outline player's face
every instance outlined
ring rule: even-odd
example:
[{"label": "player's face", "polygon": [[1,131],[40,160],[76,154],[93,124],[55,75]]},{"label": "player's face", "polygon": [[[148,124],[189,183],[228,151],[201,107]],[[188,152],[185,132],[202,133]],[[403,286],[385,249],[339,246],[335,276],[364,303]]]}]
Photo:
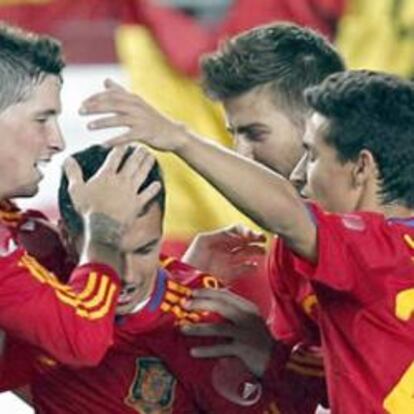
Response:
[{"label": "player's face", "polygon": [[123,241],[123,256],[124,266],[122,278],[123,285],[118,303],[117,314],[126,314],[132,311],[151,291],[155,282],[159,263],[159,257],[162,239],[162,214],[158,203],[154,202],[150,207],[147,213],[139,218],[131,225],[126,234]]},{"label": "player's face", "polygon": [[26,100],[10,106],[0,113],[0,129],[1,133],[0,148],[0,172],[1,176],[0,187],[0,198],[26,197],[35,195],[38,190],[38,185],[42,178],[41,167],[50,161],[53,156],[64,149],[64,143],[57,118],[61,111],[61,103],[60,98],[61,82],[57,76],[47,75],[41,83],[34,86],[31,93]]},{"label": "player's face", "polygon": [[353,176],[354,163],[350,162],[342,163],[338,158],[337,152],[331,145],[327,144],[324,137],[327,130],[327,120],[319,114],[314,114],[307,123],[306,131],[304,136],[303,143],[306,152],[292,174],[291,180],[296,182],[297,186],[302,188],[301,192],[304,197],[313,199],[319,202],[328,211],[339,213],[345,213],[355,211],[361,194],[359,188],[354,185]]},{"label": "player's face", "polygon": [[223,100],[228,129],[234,138],[236,151],[245,156],[263,164],[286,177],[288,177],[303,153],[302,140],[303,128],[291,120],[286,113],[277,107],[268,88],[255,88],[239,97]]}]

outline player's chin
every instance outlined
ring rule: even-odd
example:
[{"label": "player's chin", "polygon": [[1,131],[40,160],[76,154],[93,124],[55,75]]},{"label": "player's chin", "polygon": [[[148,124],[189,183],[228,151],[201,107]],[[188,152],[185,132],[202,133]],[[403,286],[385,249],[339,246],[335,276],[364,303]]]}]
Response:
[{"label": "player's chin", "polygon": [[16,191],[14,197],[19,197],[26,198],[35,196],[39,191],[39,187],[38,182],[33,182],[33,183],[22,186],[18,189]]},{"label": "player's chin", "polygon": [[131,312],[134,308],[134,305],[130,304],[127,304],[123,305],[118,305],[116,308],[116,315],[125,315],[131,313]]}]

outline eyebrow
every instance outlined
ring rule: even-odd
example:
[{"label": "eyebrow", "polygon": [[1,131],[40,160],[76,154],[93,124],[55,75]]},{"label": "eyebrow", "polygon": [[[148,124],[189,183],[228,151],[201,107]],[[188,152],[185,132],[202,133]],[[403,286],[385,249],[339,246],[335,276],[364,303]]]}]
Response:
[{"label": "eyebrow", "polygon": [[143,250],[147,249],[156,245],[160,240],[160,238],[155,238],[157,239],[154,239],[142,246],[140,246],[135,249],[134,248],[134,252],[139,252]]},{"label": "eyebrow", "polygon": [[245,134],[249,132],[254,129],[264,129],[269,130],[269,129],[265,124],[259,123],[252,123],[250,124],[243,125],[236,127],[236,128],[230,125],[227,125],[226,129],[231,133],[233,134],[237,133],[241,134]]},{"label": "eyebrow", "polygon": [[49,109],[45,110],[39,111],[34,114],[37,116],[54,116],[60,114],[60,111],[58,111],[54,109]]}]

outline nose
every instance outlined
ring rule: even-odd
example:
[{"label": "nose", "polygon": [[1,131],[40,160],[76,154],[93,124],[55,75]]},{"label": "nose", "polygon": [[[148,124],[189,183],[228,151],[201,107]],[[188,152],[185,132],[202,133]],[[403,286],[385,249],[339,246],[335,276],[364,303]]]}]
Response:
[{"label": "nose", "polygon": [[133,267],[131,263],[131,257],[127,254],[124,255],[123,262],[122,273],[121,278],[124,283],[125,284],[129,284],[134,282],[134,278]]},{"label": "nose", "polygon": [[306,184],[306,172],[307,154],[305,153],[299,161],[291,173],[289,178],[290,182],[294,185],[298,192],[302,192]]},{"label": "nose", "polygon": [[52,125],[51,129],[48,135],[48,146],[53,152],[54,153],[58,153],[63,151],[64,150],[66,146],[60,126],[57,120],[55,120]]}]

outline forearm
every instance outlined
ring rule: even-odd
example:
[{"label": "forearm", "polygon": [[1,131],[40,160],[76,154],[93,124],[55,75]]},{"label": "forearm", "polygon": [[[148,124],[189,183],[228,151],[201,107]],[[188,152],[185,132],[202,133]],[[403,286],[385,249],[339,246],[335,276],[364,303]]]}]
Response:
[{"label": "forearm", "polygon": [[292,185],[283,177],[260,165],[214,143],[197,137],[185,130],[186,140],[181,140],[181,144],[174,152],[205,178],[230,200],[234,205],[264,228],[272,232],[289,238],[292,232],[292,228],[298,223],[298,217],[304,217],[304,206]]},{"label": "forearm", "polygon": [[0,308],[0,326],[9,334],[25,340],[49,353],[62,363],[83,366],[97,364],[112,344],[113,340],[113,323],[119,288],[119,277],[109,266],[96,264],[77,267],[72,274],[70,284],[66,285],[61,284],[33,258],[19,250],[14,256],[2,260],[1,287],[2,306]]},{"label": "forearm", "polygon": [[122,229],[118,222],[102,214],[94,214],[89,215],[85,220],[85,239],[79,263],[80,265],[90,263],[101,263],[110,266],[120,275],[122,270],[121,267],[121,259],[119,247]]}]

